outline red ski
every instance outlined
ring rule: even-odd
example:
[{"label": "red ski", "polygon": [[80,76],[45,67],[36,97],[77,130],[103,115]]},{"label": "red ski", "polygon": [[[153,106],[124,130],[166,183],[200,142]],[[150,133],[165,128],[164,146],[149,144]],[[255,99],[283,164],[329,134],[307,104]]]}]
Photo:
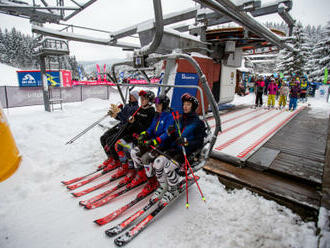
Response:
[{"label": "red ski", "polygon": [[88,174],[84,176],[79,177],[66,181],[61,181],[61,183],[65,184],[63,185],[68,185],[79,181],[99,171],[103,169],[103,168],[104,167],[100,168],[95,171]]},{"label": "red ski", "polygon": [[145,198],[150,194],[153,192],[150,192],[149,194],[142,196],[138,196],[133,200],[127,204],[111,213],[108,215],[102,218],[95,220],[94,222],[98,224],[98,225],[102,225],[106,224],[110,222],[118,217],[130,208],[132,207],[139,202]]},{"label": "red ski", "polygon": [[97,201],[114,192],[124,186],[128,184],[126,183],[124,184],[119,184],[113,188],[102,193],[93,197],[88,200],[82,201],[79,202],[80,205],[85,206],[92,203]]},{"label": "red ski", "polygon": [[98,189],[118,179],[119,178],[110,178],[110,180],[107,180],[101,183],[89,188],[79,192],[72,193],[75,197],[79,197],[89,193]]},{"label": "red ski", "polygon": [[141,182],[141,183],[133,187],[129,188],[127,187],[121,191],[118,192],[118,193],[111,195],[109,195],[95,202],[85,205],[85,208],[89,209],[93,209],[104,205],[108,203],[112,200],[120,196],[134,188],[135,188],[143,184],[145,182]]}]

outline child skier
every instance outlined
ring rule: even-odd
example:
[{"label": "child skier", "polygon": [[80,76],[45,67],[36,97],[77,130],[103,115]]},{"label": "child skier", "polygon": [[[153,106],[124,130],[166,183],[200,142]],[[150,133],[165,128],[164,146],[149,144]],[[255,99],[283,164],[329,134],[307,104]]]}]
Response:
[{"label": "child skier", "polygon": [[153,119],[155,114],[155,110],[152,105],[155,97],[154,93],[152,91],[148,91],[140,90],[139,94],[141,101],[141,106],[133,117],[128,120],[129,123],[127,129],[125,132],[124,137],[116,141],[115,145],[115,149],[118,155],[120,161],[123,167],[115,174],[117,178],[121,177],[123,175],[128,174],[120,183],[124,183],[126,184],[132,180],[135,176],[136,172],[134,165],[130,156],[130,154],[134,142],[136,146],[136,139],[133,137],[145,130],[149,127]]},{"label": "child skier", "polygon": [[279,101],[279,107],[280,109],[285,108],[285,107],[287,103],[287,96],[289,92],[289,88],[287,84],[284,82],[283,82],[281,87],[279,91],[280,96]]},{"label": "child skier", "polygon": [[268,92],[268,107],[270,110],[270,107],[274,107],[275,105],[275,99],[276,93],[278,89],[278,88],[277,84],[276,84],[274,79],[271,79],[270,85],[269,83],[267,90]]},{"label": "child skier", "polygon": [[259,77],[255,84],[255,95],[256,93],[255,107],[261,107],[263,105],[263,101],[262,97],[264,89],[265,83],[266,82],[264,82],[262,77]]},{"label": "child skier", "polygon": [[307,101],[306,94],[307,96],[308,85],[309,87],[307,80],[303,78],[301,82],[301,87],[300,98],[302,102],[306,102]]},{"label": "child skier", "polygon": [[158,187],[158,183],[156,178],[152,167],[152,163],[156,156],[154,152],[150,151],[150,145],[154,146],[161,150],[166,150],[169,146],[169,135],[167,134],[167,130],[169,126],[173,125],[173,118],[169,108],[170,99],[165,95],[161,95],[155,98],[156,112],[155,116],[149,128],[145,131],[141,133],[138,139],[139,145],[131,150],[131,157],[133,161],[135,169],[137,170],[137,175],[131,182],[127,187],[133,187],[140,184],[141,182],[148,181],[143,189],[138,196],[142,196],[147,195],[153,191]]},{"label": "child skier", "polygon": [[294,111],[296,109],[297,105],[297,100],[299,96],[300,91],[300,87],[299,86],[300,82],[298,81],[296,81],[296,84],[291,87],[290,94],[289,111],[291,110]]},{"label": "child skier", "polygon": [[112,104],[108,113],[111,117],[116,119],[120,121],[120,123],[107,131],[101,136],[100,141],[103,148],[108,157],[108,159],[100,166],[104,166],[104,172],[120,166],[119,158],[114,148],[115,141],[123,137],[125,133],[127,127],[127,123],[130,116],[132,116],[134,112],[138,109],[138,101],[139,93],[136,91],[131,91],[129,98],[129,103],[121,110],[116,106]]},{"label": "child skier", "polygon": [[[159,184],[159,186],[152,196],[151,200],[161,199],[162,203],[168,202],[178,194],[178,184],[185,179],[180,172],[183,168],[185,159],[184,158],[182,150],[183,145],[188,158],[191,153],[192,153],[203,146],[206,128],[204,122],[200,120],[198,116],[195,112],[199,104],[197,98],[187,93],[181,96],[183,113],[179,121],[181,137],[178,134],[177,126],[172,126],[168,129],[168,133],[171,135],[172,143],[170,149],[166,151],[167,157],[161,155],[157,157],[153,164]],[[170,160],[169,157],[173,157],[173,160]]]}]

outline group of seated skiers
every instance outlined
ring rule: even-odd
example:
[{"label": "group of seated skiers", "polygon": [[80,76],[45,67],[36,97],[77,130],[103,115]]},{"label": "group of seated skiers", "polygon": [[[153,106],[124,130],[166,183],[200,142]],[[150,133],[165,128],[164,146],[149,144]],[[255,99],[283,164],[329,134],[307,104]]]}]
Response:
[{"label": "group of seated skiers", "polygon": [[[181,98],[183,114],[179,118],[177,112],[172,112],[170,108],[170,99],[165,95],[159,95],[157,98],[152,91],[147,91],[141,90],[140,92],[131,90],[129,98],[129,103],[120,109],[116,106],[112,105],[108,113],[112,117],[120,121],[120,123],[110,129],[101,136],[100,141],[108,157],[101,166],[105,172],[120,167],[112,177],[115,178],[125,177],[118,183],[126,184],[128,188],[135,187],[146,182],[146,184],[138,196],[145,196],[152,193],[151,200],[159,200],[163,203],[168,202],[178,195],[178,190],[181,182],[185,180],[183,167],[185,162],[182,146],[184,147],[187,157],[199,149],[203,148],[204,138],[206,135],[206,128],[205,124],[199,117],[196,112],[199,103],[197,98],[187,93],[183,94]],[[141,105],[139,108],[138,101],[139,96]]]}]

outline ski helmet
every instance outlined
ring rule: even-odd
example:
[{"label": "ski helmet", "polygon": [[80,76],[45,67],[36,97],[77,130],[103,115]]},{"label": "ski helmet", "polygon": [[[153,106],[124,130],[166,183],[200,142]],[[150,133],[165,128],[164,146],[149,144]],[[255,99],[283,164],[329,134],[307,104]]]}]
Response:
[{"label": "ski helmet", "polygon": [[139,96],[142,96],[148,99],[150,103],[151,101],[151,104],[154,100],[155,96],[154,92],[153,92],[149,90],[146,91],[142,90],[139,92]]},{"label": "ski helmet", "polygon": [[193,96],[188,93],[186,93],[182,95],[181,98],[182,104],[186,101],[191,102],[192,104],[192,112],[196,111],[197,108],[199,104],[198,99],[194,96]]},{"label": "ski helmet", "polygon": [[155,103],[158,104],[162,104],[162,110],[165,110],[169,108],[170,99],[165,95],[160,95],[155,98]]}]

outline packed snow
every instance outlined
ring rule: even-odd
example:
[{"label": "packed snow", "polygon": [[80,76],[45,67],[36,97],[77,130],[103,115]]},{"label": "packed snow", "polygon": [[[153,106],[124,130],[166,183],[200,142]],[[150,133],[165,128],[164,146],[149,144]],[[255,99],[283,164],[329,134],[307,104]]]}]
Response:
[{"label": "packed snow", "polygon": [[[11,129],[23,158],[19,168],[15,174],[0,184],[0,248],[13,248],[22,247],[26,248],[89,247],[114,247],[113,239],[106,236],[103,231],[125,219],[137,209],[142,207],[147,201],[141,202],[134,208],[113,222],[102,227],[96,225],[93,220],[103,217],[133,199],[141,187],[104,206],[93,210],[85,210],[78,205],[79,200],[85,200],[114,186],[117,182],[79,198],[74,198],[61,182],[62,180],[71,179],[95,170],[98,164],[106,158],[98,139],[105,130],[98,126],[94,128],[71,145],[63,145],[71,138],[107,113],[110,102],[119,102],[119,96],[115,94],[110,96],[110,101],[95,99],[88,99],[81,103],[64,104],[64,111],[45,112],[42,105],[5,110]],[[221,248],[236,247],[252,248],[263,247],[272,248],[279,247],[310,248],[317,247],[316,224],[312,222],[304,222],[289,209],[255,194],[245,189],[229,191],[219,182],[216,176],[208,175],[201,170],[197,173],[200,177],[199,184],[206,198],[205,204],[194,184],[189,190],[190,209],[185,209],[185,195],[171,205],[163,214],[126,247],[217,247]],[[330,113],[330,105],[322,98],[309,100],[315,114],[324,113],[323,119]],[[234,104],[253,104],[254,94],[243,97],[235,96]],[[84,189],[107,179],[108,175],[95,182],[85,185]],[[114,122],[109,118],[102,124],[111,126]],[[82,190],[78,188],[75,192]]]},{"label": "packed snow", "polygon": [[1,63],[0,63],[0,71],[1,75],[0,80],[0,86],[4,85],[9,86],[18,86],[18,80],[16,71],[20,70],[20,69]]}]

